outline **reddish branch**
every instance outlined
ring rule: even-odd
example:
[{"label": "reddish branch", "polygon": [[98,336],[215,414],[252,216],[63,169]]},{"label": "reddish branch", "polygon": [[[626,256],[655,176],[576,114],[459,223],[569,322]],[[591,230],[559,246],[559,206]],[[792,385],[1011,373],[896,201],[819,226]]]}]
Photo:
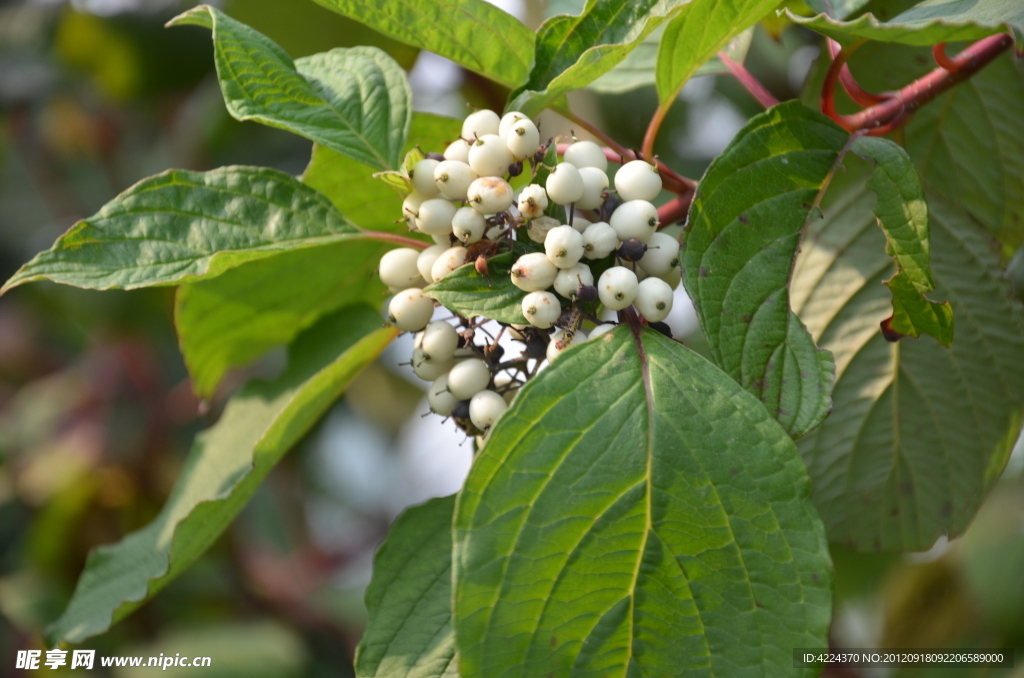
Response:
[{"label": "reddish branch", "polygon": [[[865,107],[869,107],[882,102],[891,97],[894,93],[884,93],[880,95],[868,92],[862,88],[852,75],[848,65],[844,63],[841,68],[839,74],[839,80],[847,94],[858,104]],[[836,59],[841,50],[841,45],[833,39],[827,39],[827,43],[829,47],[832,59]]]},{"label": "reddish branch", "polygon": [[724,52],[719,52],[718,57],[745,89],[767,109],[777,105],[779,102],[743,65],[734,61]]},{"label": "reddish branch", "polygon": [[840,80],[846,62],[854,48],[843,48],[834,58],[825,79],[821,100],[822,111],[849,131],[865,130],[872,135],[883,135],[906,123],[917,109],[953,86],[969,78],[1013,45],[1014,39],[1008,34],[999,34],[982,39],[963,50],[960,54],[952,58],[947,57],[943,48],[937,47],[934,52],[940,67],[889,96],[883,101],[852,115],[840,115],[835,108],[835,89]]},{"label": "reddish branch", "polygon": [[362,237],[373,240],[392,243],[408,247],[424,250],[432,245],[429,243],[400,235],[384,232],[363,230]]}]

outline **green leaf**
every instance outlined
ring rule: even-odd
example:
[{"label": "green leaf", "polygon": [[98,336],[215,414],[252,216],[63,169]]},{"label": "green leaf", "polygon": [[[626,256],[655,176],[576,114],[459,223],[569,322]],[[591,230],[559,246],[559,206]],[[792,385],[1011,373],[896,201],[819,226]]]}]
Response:
[{"label": "green leaf", "polygon": [[871,12],[864,14],[851,21],[836,20],[823,13],[809,18],[797,16],[787,9],[786,13],[793,21],[844,43],[849,43],[863,39],[926,46],[947,42],[975,40],[1000,32],[1013,32],[1019,45],[1024,37],[1024,5],[1017,0],[925,0],[886,22],[879,21]]},{"label": "green leaf", "polygon": [[862,8],[869,4],[871,0],[804,0],[805,4],[811,8],[814,12],[821,14],[826,14],[837,19],[843,19],[855,13]]},{"label": "green leaf", "polygon": [[423,293],[434,298],[446,308],[467,318],[482,316],[505,323],[528,324],[522,313],[522,300],[528,293],[513,285],[509,272],[520,254],[513,252],[507,252],[488,259],[488,272],[489,280],[477,272],[472,262],[457,269],[441,280],[426,287]]},{"label": "green leaf", "polygon": [[521,111],[528,115],[535,115],[568,92],[585,86],[610,70],[619,63],[661,23],[678,13],[688,0],[589,0],[580,16],[560,15],[547,20],[538,30],[532,68],[526,83],[511,93],[508,109]]},{"label": "green leaf", "polygon": [[813,223],[804,241],[792,284],[793,305],[820,345],[834,353],[838,378],[833,394],[836,413],[798,444],[810,471],[815,500],[832,540],[860,550],[925,550],[943,533],[953,538],[966,528],[988,489],[1003,469],[1024,419],[1024,322],[1019,304],[1010,299],[991,236],[956,204],[931,191],[927,194],[936,296],[949,302],[957,319],[957,339],[948,350],[931,338],[887,343],[877,327],[890,313],[889,293],[880,283],[895,271],[872,212],[875,199],[849,157],[847,171],[862,179],[829,199],[824,219]]},{"label": "green leaf", "polygon": [[529,70],[533,51],[534,34],[518,20],[484,0],[315,0],[325,7],[367,25],[383,34],[405,43],[431,51],[509,88],[517,86],[524,81]]},{"label": "green leaf", "polygon": [[726,47],[733,38],[751,26],[778,4],[776,0],[692,0],[682,8],[678,15],[668,23],[657,58],[656,80],[659,97],[663,105],[675,100],[683,86],[697,73],[700,66]]},{"label": "green leaf", "polygon": [[[664,25],[653,32],[612,69],[587,86],[589,90],[604,94],[617,94],[656,84],[655,74],[658,61],[659,47],[664,30]],[[747,29],[737,35],[721,50],[738,63],[742,63],[745,59],[753,37],[753,29]],[[727,74],[731,72],[716,55],[698,67],[692,77]]]},{"label": "green leaf", "polygon": [[451,617],[452,523],[455,498],[454,494],[409,509],[396,520],[374,561],[373,578],[366,592],[366,605],[369,612],[369,621],[356,651],[355,666],[357,678],[458,678],[459,674]]},{"label": "green leaf", "polygon": [[852,151],[876,163],[867,185],[878,197],[874,213],[887,238],[886,252],[896,260],[898,273],[886,283],[893,295],[893,316],[882,323],[892,340],[904,336],[918,337],[922,331],[930,334],[947,347],[953,342],[953,318],[950,304],[930,302],[924,295],[934,289],[931,270],[927,204],[919,176],[907,152],[891,141],[874,137],[860,137],[853,142]]},{"label": "green leaf", "polygon": [[648,330],[635,337],[626,326],[569,350],[527,385],[492,430],[457,501],[455,524],[455,627],[462,675],[466,678],[524,676],[814,675],[793,668],[792,647],[825,647],[831,607],[831,566],[822,526],[810,502],[807,473],[790,438],[755,399],[714,366],[676,342]]},{"label": "green leaf", "polygon": [[380,329],[380,318],[371,308],[351,307],[324,320],[298,338],[291,348],[289,366],[274,382],[251,382],[229,401],[218,423],[198,436],[169,500],[153,522],[114,545],[101,547],[91,553],[66,611],[47,631],[48,643],[77,642],[103,632],[152,597],[205,552],[223,532],[277,461],[296,443],[337,398],[360,369],[373,360],[397,333],[392,329]]},{"label": "green leaf", "polygon": [[[361,299],[377,307],[384,301],[386,291],[374,274],[379,259],[392,245],[352,241],[280,255],[240,267],[214,279],[184,286],[177,293],[175,318],[180,346],[193,381],[193,388],[200,396],[210,396],[228,368],[249,363],[273,347],[287,343],[323,315]],[[405,233],[406,225],[393,223],[401,214],[401,197],[385,184],[372,178],[372,169],[324,147],[316,146],[303,178],[304,183],[317,190],[353,220],[379,231]],[[460,121],[421,113],[414,114],[409,143],[433,149],[460,134]]]},{"label": "green leaf", "polygon": [[802,231],[818,195],[832,172],[850,136],[826,117],[789,101],[751,119],[709,168],[697,188],[683,245],[684,285],[692,298],[716,363],[745,388],[757,396],[790,434],[797,438],[817,426],[829,412],[834,367],[829,353],[816,348],[805,327],[789,308],[789,278]]},{"label": "green leaf", "polygon": [[382,50],[372,47],[339,49],[293,61],[279,46],[262,34],[206,4],[185,12],[169,22],[167,26],[196,25],[212,29],[217,71],[228,112],[238,120],[252,120],[298,134],[377,169],[392,169],[398,165],[412,115],[412,95],[404,72],[398,64]]},{"label": "green leaf", "polygon": [[24,266],[0,289],[0,293],[23,284],[44,279],[90,289],[127,289],[184,283],[217,276],[234,267],[283,252],[363,238],[363,232],[337,211],[326,198],[284,172],[267,168],[226,167],[205,173],[171,170],[139,182],[105,205],[96,216],[78,222],[47,251],[39,254]]}]

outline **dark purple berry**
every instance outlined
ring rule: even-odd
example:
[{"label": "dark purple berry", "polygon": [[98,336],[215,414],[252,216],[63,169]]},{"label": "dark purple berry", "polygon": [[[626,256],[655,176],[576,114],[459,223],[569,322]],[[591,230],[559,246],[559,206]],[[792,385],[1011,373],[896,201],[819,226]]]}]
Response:
[{"label": "dark purple berry", "polygon": [[425,159],[429,159],[436,160],[440,162],[446,159],[443,154],[434,152],[425,154]]},{"label": "dark purple berry", "polygon": [[519,161],[513,163],[509,165],[508,170],[510,177],[517,177],[522,174],[524,166],[523,165],[523,161]]},{"label": "dark purple berry", "polygon": [[649,322],[648,325],[650,328],[655,330],[661,333],[667,337],[672,339],[672,334],[670,328],[666,323],[662,322]]},{"label": "dark purple berry", "polygon": [[577,290],[576,297],[578,300],[586,302],[592,302],[598,300],[598,291],[595,285],[580,285]]},{"label": "dark purple berry", "polygon": [[635,238],[630,238],[623,242],[617,252],[618,256],[625,261],[635,262],[640,260],[647,249],[647,245],[641,241]]},{"label": "dark purple berry", "polygon": [[452,410],[452,416],[458,419],[469,419],[470,415],[470,400],[460,400],[455,403]]}]

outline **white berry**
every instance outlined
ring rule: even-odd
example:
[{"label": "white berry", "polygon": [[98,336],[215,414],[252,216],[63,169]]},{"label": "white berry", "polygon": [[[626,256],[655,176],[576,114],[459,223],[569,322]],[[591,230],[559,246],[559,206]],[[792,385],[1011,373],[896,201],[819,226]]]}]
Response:
[{"label": "white berry", "polygon": [[603,204],[605,199],[603,193],[608,188],[609,184],[608,178],[604,171],[598,168],[590,167],[579,168],[580,174],[584,184],[584,191],[583,195],[576,203],[576,208],[589,210],[598,208]]},{"label": "white berry", "polygon": [[659,224],[657,209],[651,203],[644,200],[631,200],[620,205],[613,213],[609,223],[615,231],[619,240],[623,241],[634,238],[646,243],[656,231]]},{"label": "white berry", "polygon": [[526,115],[517,111],[512,111],[505,114],[500,120],[497,134],[502,138],[506,138],[508,132],[512,127],[514,125],[521,120],[527,119]]},{"label": "white berry", "polygon": [[451,393],[448,388],[448,374],[446,373],[439,376],[431,385],[427,392],[428,404],[433,412],[445,417],[450,416],[457,400]]},{"label": "white berry", "polygon": [[456,329],[448,323],[443,321],[435,321],[430,323],[414,337],[414,348],[424,351],[424,359],[433,362],[446,362],[452,359],[458,346],[460,337]]},{"label": "white berry", "polygon": [[662,190],[662,181],[656,166],[641,160],[635,160],[625,164],[616,172],[614,180],[615,188],[624,201],[639,200],[651,201],[655,199]]},{"label": "white berry", "polygon": [[479,138],[470,146],[469,155],[469,166],[481,177],[489,176],[496,177],[502,177],[508,173],[508,168],[514,161],[513,155],[509,150],[504,140],[496,134],[487,134]]},{"label": "white berry", "polygon": [[453,396],[459,400],[468,400],[481,391],[486,389],[490,381],[490,372],[485,362],[477,358],[472,358],[460,362],[453,366],[448,375],[448,386]]},{"label": "white berry", "polygon": [[561,315],[561,307],[557,298],[553,293],[544,291],[536,291],[526,295],[522,301],[522,313],[531,324],[542,329],[551,328]]},{"label": "white berry", "polygon": [[536,152],[540,144],[540,137],[539,130],[529,118],[516,122],[504,137],[509,150],[515,159],[522,159]]},{"label": "white berry", "polygon": [[439,281],[464,264],[468,253],[467,249],[463,247],[452,247],[440,254],[431,267],[431,280],[435,282]]},{"label": "white berry", "polygon": [[531,184],[522,189],[519,195],[517,206],[523,217],[527,219],[534,219],[543,216],[544,212],[547,208],[549,203],[545,189],[541,186],[537,184]]},{"label": "white berry", "polygon": [[546,181],[546,188],[550,201],[560,205],[567,205],[580,199],[584,193],[584,184],[578,169],[572,164],[563,162],[558,164],[551,172]]},{"label": "white berry", "polygon": [[465,118],[462,128],[462,138],[469,140],[486,135],[497,135],[500,125],[500,118],[495,112],[486,109],[476,111]]},{"label": "white berry", "polygon": [[450,201],[443,198],[432,198],[425,201],[420,205],[416,219],[417,230],[432,235],[443,235],[451,233],[451,222],[457,208]]},{"label": "white berry", "polygon": [[640,282],[635,302],[638,312],[650,322],[660,322],[668,316],[672,309],[674,297],[673,291],[669,284],[657,277],[651,277]]},{"label": "white berry", "polygon": [[587,340],[587,334],[581,330],[576,331],[570,341],[565,341],[566,331],[561,329],[557,329],[551,334],[546,354],[549,363],[553,362],[562,352],[571,346],[579,345]]},{"label": "white berry", "polygon": [[681,283],[682,274],[681,267],[676,266],[667,274],[663,276],[657,276],[666,282],[673,289],[677,289]]},{"label": "white berry", "polygon": [[648,248],[641,259],[637,263],[642,270],[651,275],[661,277],[668,275],[673,268],[679,268],[679,244],[676,239],[662,232],[653,233],[648,241]]},{"label": "white berry", "polygon": [[388,319],[394,326],[403,331],[410,332],[417,332],[421,330],[429,323],[434,311],[434,300],[424,295],[419,288],[409,288],[395,295],[390,302],[388,310]]},{"label": "white berry", "polygon": [[617,325],[613,323],[605,323],[594,328],[588,335],[588,340],[592,340],[615,329]]},{"label": "white berry", "polygon": [[465,200],[469,186],[478,176],[467,163],[457,160],[446,160],[435,166],[434,175],[435,185],[443,196],[451,200]]},{"label": "white berry", "polygon": [[459,161],[468,165],[468,161],[469,143],[462,139],[457,139],[448,146],[443,153],[445,160],[452,160]]},{"label": "white berry", "polygon": [[395,288],[400,291],[412,287],[418,287],[423,285],[425,281],[419,274],[417,263],[420,251],[410,248],[399,248],[386,252],[381,258],[378,270],[382,282],[390,288]]},{"label": "white berry", "polygon": [[508,409],[508,405],[502,396],[494,391],[485,390],[474,395],[470,401],[470,419],[477,428],[485,430],[494,424],[497,419]]},{"label": "white berry", "polygon": [[560,225],[557,219],[551,217],[543,216],[531,220],[528,227],[527,233],[531,240],[538,243],[543,244],[549,232]]},{"label": "white berry", "polygon": [[520,256],[510,271],[511,279],[514,285],[525,291],[530,292],[545,290],[551,286],[559,269],[548,258],[544,253],[536,252]]},{"label": "white berry", "polygon": [[481,240],[487,228],[486,217],[472,207],[461,207],[456,212],[452,221],[452,229],[455,237],[465,244],[472,244]]},{"label": "white berry", "polygon": [[605,222],[598,222],[588,226],[583,235],[584,257],[591,260],[607,257],[617,247],[618,239],[615,229]]},{"label": "white berry", "polygon": [[545,252],[548,259],[560,269],[570,268],[576,265],[582,257],[584,252],[583,245],[583,236],[571,226],[563,225],[550,230],[545,240]]},{"label": "white berry", "polygon": [[427,198],[421,194],[414,191],[407,196],[403,201],[402,209],[404,218],[410,230],[416,230],[416,218],[420,206]]},{"label": "white berry", "polygon": [[579,169],[586,167],[591,167],[599,169],[603,172],[607,172],[608,161],[603,151],[599,145],[592,141],[586,140],[582,141],[577,141],[568,147],[564,155],[564,160],[574,165]]},{"label": "white berry", "polygon": [[607,308],[614,311],[622,310],[632,304],[637,295],[639,283],[633,271],[621,266],[608,268],[601,276],[597,284],[600,302]]},{"label": "white berry", "polygon": [[584,218],[577,213],[573,217],[572,221],[570,225],[576,230],[581,233],[585,232],[586,229],[590,226],[592,222]]},{"label": "white berry", "polygon": [[571,299],[575,296],[580,285],[594,285],[594,278],[590,267],[583,263],[579,263],[573,267],[560,270],[556,275],[553,285],[556,292],[566,298]]},{"label": "white berry", "polygon": [[505,211],[511,206],[514,193],[510,185],[502,178],[491,176],[482,176],[470,185],[467,195],[468,200],[473,208],[482,214],[490,215]]},{"label": "white berry", "polygon": [[453,360],[443,361],[433,361],[425,359],[425,353],[420,349],[414,349],[411,361],[414,374],[421,379],[425,381],[432,381],[436,380],[449,371],[455,364]]},{"label": "white berry", "polygon": [[439,190],[434,181],[434,171],[439,161],[427,158],[415,163],[409,172],[410,181],[414,190],[426,197],[434,197],[438,195]]},{"label": "white berry", "polygon": [[432,282],[433,280],[431,273],[432,267],[439,256],[451,247],[447,244],[437,244],[422,251],[417,258],[417,268],[420,276],[427,282]]}]

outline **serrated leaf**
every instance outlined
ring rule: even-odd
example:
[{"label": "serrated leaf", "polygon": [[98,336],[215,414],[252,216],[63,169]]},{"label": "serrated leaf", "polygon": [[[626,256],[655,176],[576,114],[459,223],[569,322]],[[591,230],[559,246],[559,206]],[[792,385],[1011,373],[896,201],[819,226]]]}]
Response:
[{"label": "serrated leaf", "polygon": [[897,42],[910,45],[928,46],[943,42],[976,40],[1000,32],[1013,32],[1019,45],[1024,37],[1024,5],[1017,0],[925,0],[887,21],[880,21],[870,12],[849,21],[841,21],[822,14],[812,17],[800,17],[785,9],[790,20],[844,43],[849,43],[864,39],[885,42]]},{"label": "serrated leaf", "polygon": [[351,307],[325,319],[298,338],[291,348],[289,366],[274,382],[251,382],[229,401],[218,423],[198,436],[167,503],[153,522],[114,545],[100,547],[91,553],[67,609],[47,630],[48,643],[77,642],[103,632],[152,597],[205,552],[239,512],[273,466],[295,444],[336,399],[361,368],[373,360],[397,333],[392,328],[380,329],[380,317],[371,308]]},{"label": "serrated leaf", "polygon": [[47,251],[39,254],[24,266],[0,289],[0,293],[22,284],[43,279],[90,289],[133,289],[142,287],[179,284],[217,276],[234,267],[288,251],[365,238],[364,233],[333,207],[326,198],[287,174],[273,169],[235,166],[203,173],[171,170],[139,182],[110,202],[95,216],[78,222]]},{"label": "serrated leaf", "polygon": [[252,120],[298,134],[379,170],[393,169],[398,166],[412,115],[412,95],[404,72],[396,62],[382,50],[372,47],[338,49],[293,61],[281,48],[264,35],[206,4],[187,11],[169,22],[167,26],[196,25],[212,29],[216,67],[228,112],[239,121]]},{"label": "serrated leaf", "polygon": [[466,318],[482,316],[505,323],[528,324],[522,313],[522,301],[527,293],[514,285],[511,280],[510,271],[519,255],[513,252],[507,252],[488,259],[488,278],[477,272],[472,262],[457,269],[441,280],[426,287],[424,293],[440,302],[444,307]]},{"label": "serrated leaf", "polygon": [[[794,306],[821,346],[835,354],[838,379],[833,394],[836,413],[798,443],[811,475],[815,502],[833,540],[859,550],[925,550],[941,535],[956,536],[966,528],[986,492],[1002,470],[1020,430],[1024,409],[1024,324],[1019,303],[1011,301],[992,238],[956,204],[931,191],[927,195],[930,217],[931,259],[938,300],[948,300],[957,319],[957,339],[948,350],[929,337],[892,344],[885,341],[877,326],[890,314],[889,293],[881,283],[895,272],[872,213],[874,198],[861,180],[829,200],[824,219],[812,224],[796,267],[792,286]],[[855,172],[852,160],[847,158],[848,171]]]},{"label": "serrated leaf", "polygon": [[834,367],[827,351],[819,350],[789,304],[789,278],[803,226],[850,136],[826,117],[789,101],[752,118],[708,169],[697,189],[683,243],[684,284],[693,301],[716,363],[745,388],[757,396],[790,434],[797,438],[817,426],[829,412]]},{"label": "serrated leaf", "polygon": [[831,567],[822,527],[810,503],[807,474],[789,437],[756,400],[717,368],[677,343],[647,329],[635,337],[626,326],[570,349],[527,385],[492,430],[457,501],[455,524],[455,626],[462,676],[497,678],[547,676],[813,675],[793,667],[791,647],[825,646],[831,606]]},{"label": "serrated leaf", "polygon": [[533,64],[526,83],[512,92],[507,109],[521,111],[528,115],[535,115],[568,92],[585,86],[610,70],[664,21],[678,13],[689,0],[588,0],[580,16],[560,15],[547,20],[538,30]]},{"label": "serrated leaf", "polygon": [[948,303],[932,303],[924,295],[934,289],[930,264],[930,249],[927,205],[919,175],[906,151],[891,141],[874,137],[859,137],[854,142],[851,150],[876,163],[866,186],[878,196],[874,213],[887,238],[886,253],[896,261],[898,273],[886,283],[893,295],[893,315],[882,323],[889,339],[896,340],[903,336],[919,337],[922,332],[930,334],[947,347],[952,343],[954,334],[952,310]]},{"label": "serrated leaf", "polygon": [[383,34],[405,43],[431,51],[509,88],[522,84],[528,73],[533,52],[534,33],[514,17],[483,0],[316,0],[320,5],[367,25]]},{"label": "serrated leaf", "polygon": [[[280,255],[235,269],[215,279],[183,286],[177,293],[175,319],[180,345],[197,395],[210,396],[228,368],[246,364],[268,350],[288,342],[323,315],[360,299],[379,307],[386,291],[374,274],[380,257],[392,246],[368,242],[349,242]],[[316,146],[302,181],[323,195],[353,220],[379,231],[406,233],[406,225],[392,223],[401,216],[401,197],[384,184],[372,178],[372,169],[324,147]],[[459,134],[460,121],[417,112],[413,119],[409,144],[433,148]]]},{"label": "serrated leaf", "polygon": [[356,650],[355,667],[357,678],[459,678],[454,632],[451,623],[452,609],[452,523],[455,498],[453,494],[409,509],[396,520],[374,560],[373,578],[366,592],[366,604],[369,614],[367,626]]},{"label": "serrated leaf", "polygon": [[683,87],[698,71],[702,65],[726,47],[733,38],[750,27],[778,4],[776,0],[692,0],[667,24],[657,57],[656,80],[659,98],[663,105],[674,101]]}]

